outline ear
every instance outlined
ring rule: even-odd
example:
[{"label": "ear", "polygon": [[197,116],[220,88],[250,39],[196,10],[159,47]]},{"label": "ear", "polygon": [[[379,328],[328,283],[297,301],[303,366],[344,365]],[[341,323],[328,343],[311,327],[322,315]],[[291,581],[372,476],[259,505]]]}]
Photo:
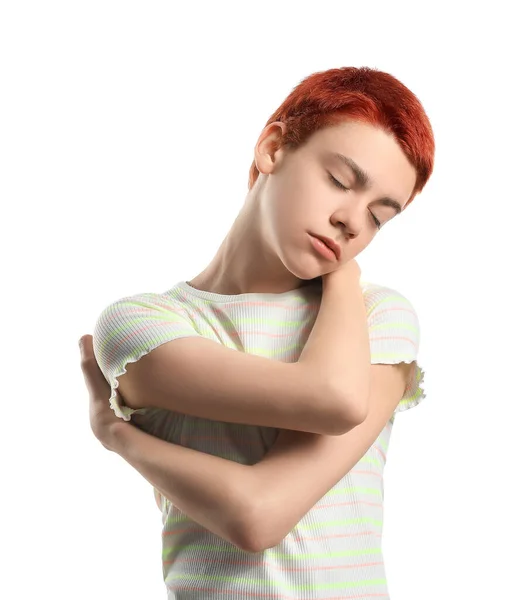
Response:
[{"label": "ear", "polygon": [[284,122],[276,121],[266,126],[261,133],[255,147],[254,152],[255,164],[259,172],[266,175],[273,173],[279,166],[284,156],[286,151],[282,143],[282,138],[287,129]]}]

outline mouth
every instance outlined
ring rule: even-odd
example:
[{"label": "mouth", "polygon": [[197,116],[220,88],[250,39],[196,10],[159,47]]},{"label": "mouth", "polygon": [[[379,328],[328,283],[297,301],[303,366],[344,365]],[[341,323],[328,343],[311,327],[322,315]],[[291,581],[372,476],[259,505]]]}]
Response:
[{"label": "mouth", "polygon": [[337,260],[339,261],[341,256],[341,247],[333,240],[324,236],[317,235],[309,232],[312,236],[318,239],[324,243],[330,250],[332,250],[335,255]]}]

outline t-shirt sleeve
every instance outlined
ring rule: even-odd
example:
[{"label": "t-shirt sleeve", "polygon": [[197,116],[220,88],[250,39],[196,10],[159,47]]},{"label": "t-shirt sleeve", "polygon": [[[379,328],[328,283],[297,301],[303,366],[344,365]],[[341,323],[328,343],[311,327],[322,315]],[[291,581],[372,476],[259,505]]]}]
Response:
[{"label": "t-shirt sleeve", "polygon": [[118,392],[118,377],[126,373],[126,365],[135,362],[159,346],[174,339],[201,335],[195,328],[186,311],[180,304],[162,294],[146,293],[120,299],[103,310],[94,327],[93,340],[93,347],[96,360],[111,388],[110,406],[117,416],[127,421],[131,420],[131,414],[135,412],[145,412],[145,409],[132,409],[124,404],[122,398]]},{"label": "t-shirt sleeve", "polygon": [[420,338],[420,331],[418,318],[415,310],[410,301],[396,290],[382,286],[367,284],[363,290],[367,312],[367,317],[370,339],[371,364],[380,364],[413,363],[413,368],[411,376],[402,398],[394,412],[402,412],[419,404],[426,396],[422,388],[424,373],[418,361],[418,354]]}]

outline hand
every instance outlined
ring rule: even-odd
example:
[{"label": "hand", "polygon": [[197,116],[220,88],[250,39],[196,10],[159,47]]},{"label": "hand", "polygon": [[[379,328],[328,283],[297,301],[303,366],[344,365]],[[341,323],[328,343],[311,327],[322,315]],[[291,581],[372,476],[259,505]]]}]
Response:
[{"label": "hand", "polygon": [[360,267],[355,259],[351,259],[342,266],[332,272],[322,275],[323,291],[328,288],[329,285],[340,285],[340,282],[347,281],[354,281],[359,282],[361,274],[361,270]]},{"label": "hand", "polygon": [[93,350],[93,339],[91,335],[83,335],[80,340],[81,360],[81,367],[87,388],[89,392],[89,411],[90,423],[93,433],[102,444],[109,450],[114,451],[113,444],[114,435],[118,427],[128,425],[127,423],[115,415],[109,404],[109,400],[111,393],[111,389],[97,363]]}]

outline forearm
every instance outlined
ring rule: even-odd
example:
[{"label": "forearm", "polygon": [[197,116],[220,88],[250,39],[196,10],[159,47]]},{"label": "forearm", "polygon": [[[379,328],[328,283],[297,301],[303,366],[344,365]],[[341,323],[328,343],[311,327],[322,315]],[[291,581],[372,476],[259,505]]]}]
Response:
[{"label": "forearm", "polygon": [[299,361],[324,374],[333,385],[339,397],[344,398],[343,409],[350,411],[350,417],[364,415],[370,388],[370,371],[371,363],[369,335],[365,303],[358,275],[346,277],[338,277],[325,283],[319,313],[309,338],[299,357]]},{"label": "forearm", "polygon": [[117,453],[178,508],[199,524],[224,539],[241,548],[250,506],[245,494],[248,489],[247,480],[251,472],[248,466],[167,442],[148,434],[129,423],[120,423],[112,429],[110,440],[111,449]]},{"label": "forearm", "polygon": [[[290,531],[322,494],[318,487],[313,492],[307,504],[307,480],[304,474],[316,462],[309,457],[316,439],[320,445],[338,438],[281,429],[278,440],[260,462],[254,465],[244,465],[202,452],[166,442],[147,433],[128,423],[115,424],[109,439],[109,449],[117,453],[142,475],[156,490],[195,522],[237,547],[249,552],[259,552],[278,543],[279,531],[283,531],[282,538]],[[293,506],[292,491],[296,490],[297,500]],[[286,514],[284,507],[291,503],[292,507]]]}]

